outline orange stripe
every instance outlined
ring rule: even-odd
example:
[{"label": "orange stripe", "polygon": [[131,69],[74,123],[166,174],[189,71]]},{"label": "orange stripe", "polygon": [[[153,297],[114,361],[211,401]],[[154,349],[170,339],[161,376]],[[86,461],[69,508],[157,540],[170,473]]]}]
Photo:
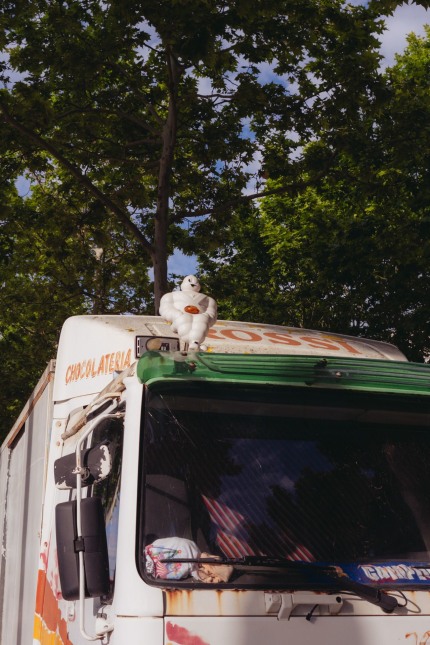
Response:
[{"label": "orange stripe", "polygon": [[[68,637],[67,626],[66,620],[62,618],[60,609],[58,605],[58,601],[46,577],[46,572],[39,569],[36,599],[34,629],[35,637],[43,645],[57,645],[57,643],[63,645],[73,645]],[[42,626],[46,626],[46,629]]]}]

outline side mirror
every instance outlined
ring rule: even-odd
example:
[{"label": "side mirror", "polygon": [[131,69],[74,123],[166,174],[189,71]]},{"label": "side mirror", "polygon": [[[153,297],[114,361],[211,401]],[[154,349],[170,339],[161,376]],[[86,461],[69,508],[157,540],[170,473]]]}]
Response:
[{"label": "side mirror", "polygon": [[103,510],[101,499],[97,497],[91,497],[81,500],[81,514],[82,536],[77,536],[77,504],[76,500],[61,503],[56,506],[56,533],[59,573],[62,595],[65,600],[74,600],[79,599],[79,551],[83,551],[85,576],[85,597],[94,597],[108,595],[110,590],[109,569],[109,562]]},{"label": "side mirror", "polygon": [[[108,476],[112,468],[113,456],[113,445],[107,441],[88,449],[82,451],[81,456],[81,462],[87,473],[82,479],[82,487],[91,485],[102,480]],[[76,464],[76,457],[75,453],[71,453],[56,460],[54,464],[54,477],[57,488],[62,489],[73,489],[77,487],[75,470]]]}]

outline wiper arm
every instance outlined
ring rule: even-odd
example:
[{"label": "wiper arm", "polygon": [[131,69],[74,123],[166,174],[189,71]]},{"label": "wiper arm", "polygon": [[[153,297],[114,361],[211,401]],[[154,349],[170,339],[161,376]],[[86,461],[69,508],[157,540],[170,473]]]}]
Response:
[{"label": "wiper arm", "polygon": [[339,586],[339,591],[343,590],[352,592],[371,603],[381,607],[382,610],[386,613],[392,613],[399,605],[397,598],[384,591],[353,580],[346,575],[339,567],[332,567],[333,571],[328,573],[328,576],[333,580],[337,582]]},{"label": "wiper arm", "polygon": [[380,607],[386,613],[392,613],[399,605],[397,598],[384,591],[353,580],[347,576],[340,567],[309,562],[291,560],[268,556],[248,555],[238,558],[215,557],[211,558],[172,558],[164,559],[165,562],[183,562],[219,565],[225,564],[233,566],[237,570],[245,570],[254,569],[261,570],[268,569],[282,571],[288,570],[293,571],[316,573],[326,576],[331,584],[335,586],[337,591],[350,591],[365,600]]}]

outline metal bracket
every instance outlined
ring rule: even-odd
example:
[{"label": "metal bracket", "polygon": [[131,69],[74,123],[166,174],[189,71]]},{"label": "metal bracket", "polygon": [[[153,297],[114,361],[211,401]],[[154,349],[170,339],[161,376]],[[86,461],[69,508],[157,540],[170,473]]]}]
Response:
[{"label": "metal bracket", "polygon": [[302,605],[310,607],[310,611],[315,607],[326,607],[329,615],[337,615],[340,611],[343,604],[343,600],[341,596],[337,594],[327,594],[301,591],[290,593],[264,593],[266,613],[277,613],[277,620],[289,620],[295,607]]},{"label": "metal bracket", "polygon": [[106,605],[101,607],[97,613],[95,630],[97,635],[101,637],[113,631],[114,627],[114,619],[112,607],[110,605]]}]

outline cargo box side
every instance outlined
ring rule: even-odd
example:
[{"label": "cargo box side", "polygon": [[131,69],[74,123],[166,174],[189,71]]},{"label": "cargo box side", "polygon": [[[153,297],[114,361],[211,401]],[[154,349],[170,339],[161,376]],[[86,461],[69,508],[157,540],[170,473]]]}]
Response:
[{"label": "cargo box side", "polygon": [[1,541],[0,564],[0,643],[31,643],[33,639],[33,624],[36,595],[37,575],[39,563],[41,521],[53,403],[52,396],[55,362],[51,361],[16,422],[0,449],[0,537]]}]

